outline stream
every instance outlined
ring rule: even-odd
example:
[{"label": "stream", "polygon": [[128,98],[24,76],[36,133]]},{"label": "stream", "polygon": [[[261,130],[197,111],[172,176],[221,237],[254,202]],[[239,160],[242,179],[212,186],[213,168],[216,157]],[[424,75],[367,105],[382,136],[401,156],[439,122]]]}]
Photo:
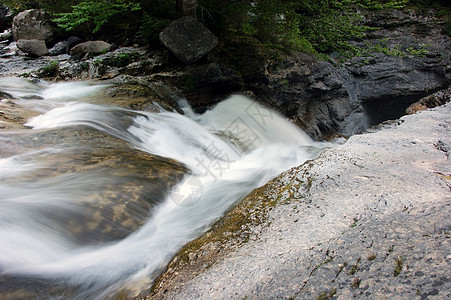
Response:
[{"label": "stream", "polygon": [[103,96],[108,85],[97,82],[75,82],[51,83],[10,77],[0,79],[0,91],[13,97],[12,103],[21,109],[32,111],[23,128],[2,127],[0,133],[0,298],[79,299],[106,299],[127,286],[148,287],[182,246],[204,232],[229,209],[253,190],[284,171],[319,155],[325,145],[313,141],[301,130],[291,124],[277,113],[241,95],[233,95],[202,114],[195,113],[184,100],[179,100],[179,113],[161,109],[158,113],[132,110],[110,104]]}]

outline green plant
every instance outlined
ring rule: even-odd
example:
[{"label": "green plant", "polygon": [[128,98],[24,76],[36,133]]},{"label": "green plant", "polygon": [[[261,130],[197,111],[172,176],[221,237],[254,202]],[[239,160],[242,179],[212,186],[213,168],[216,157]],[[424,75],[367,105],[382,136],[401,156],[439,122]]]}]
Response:
[{"label": "green plant", "polygon": [[320,294],[317,299],[318,300],[326,300],[330,299],[337,293],[335,288],[333,288],[329,291],[325,291]]},{"label": "green plant", "polygon": [[397,256],[395,263],[395,269],[393,274],[395,278],[396,277],[402,272],[403,265],[404,263],[404,259],[403,256]]},{"label": "green plant", "polygon": [[410,47],[406,49],[406,52],[412,55],[419,56],[424,56],[428,53],[427,46],[429,46],[429,44],[421,44],[417,47]]},{"label": "green plant", "polygon": [[145,42],[149,42],[158,40],[159,34],[162,30],[170,24],[171,20],[163,18],[156,17],[148,13],[144,13],[138,32],[138,36],[141,40]]},{"label": "green plant", "polygon": [[113,17],[118,17],[118,15],[133,11],[139,11],[140,7],[139,3],[135,3],[122,0],[102,0],[100,1],[83,1],[73,6],[71,12],[55,14],[57,17],[53,20],[57,25],[67,31],[71,31],[75,30],[84,24],[88,26],[89,30],[93,33],[97,32],[108,23],[111,22]]},{"label": "green plant", "polygon": [[54,60],[51,60],[46,66],[40,69],[39,75],[42,77],[53,77],[57,75],[59,71],[59,65],[58,61]]},{"label": "green plant", "polygon": [[138,53],[136,52],[132,52],[128,53],[120,53],[111,57],[105,58],[103,59],[103,63],[110,66],[117,67],[123,67],[129,64],[133,61],[138,57]]}]

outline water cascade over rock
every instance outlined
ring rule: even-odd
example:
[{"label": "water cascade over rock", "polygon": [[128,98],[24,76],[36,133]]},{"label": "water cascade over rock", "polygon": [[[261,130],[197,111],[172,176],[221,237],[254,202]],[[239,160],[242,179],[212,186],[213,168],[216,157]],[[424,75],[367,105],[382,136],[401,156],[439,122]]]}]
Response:
[{"label": "water cascade over rock", "polygon": [[[0,132],[1,147],[0,168],[0,239],[0,282],[8,282],[0,288],[0,298],[14,293],[24,299],[29,291],[42,291],[37,296],[67,297],[79,299],[94,298],[100,299],[115,293],[127,283],[153,279],[180,247],[207,229],[209,225],[252,190],[285,170],[317,156],[322,150],[322,145],[314,142],[303,132],[282,118],[279,114],[240,95],[232,96],[203,114],[196,114],[182,99],[178,104],[183,114],[162,109],[157,113],[137,111],[106,104],[103,94],[106,85],[94,85],[88,82],[60,83],[54,84],[7,78],[0,81],[1,89],[13,97],[16,104],[38,111],[39,115],[26,121],[27,129]],[[39,96],[41,100],[29,100],[29,94]]]}]

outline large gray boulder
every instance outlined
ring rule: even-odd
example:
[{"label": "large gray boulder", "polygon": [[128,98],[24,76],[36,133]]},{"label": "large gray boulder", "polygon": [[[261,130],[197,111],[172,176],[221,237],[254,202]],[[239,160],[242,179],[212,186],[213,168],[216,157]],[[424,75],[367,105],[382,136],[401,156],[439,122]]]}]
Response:
[{"label": "large gray boulder", "polygon": [[72,55],[81,54],[86,54],[90,53],[94,54],[98,54],[107,52],[111,50],[112,45],[103,41],[89,41],[87,42],[81,43],[75,46],[70,50],[70,54]]},{"label": "large gray boulder", "polygon": [[190,16],[186,16],[173,22],[164,30],[160,34],[160,40],[173,54],[183,62],[187,64],[192,64],[204,56],[218,45],[218,40],[213,33],[212,33],[201,23],[192,17]]},{"label": "large gray boulder", "polygon": [[46,42],[50,42],[53,37],[53,32],[50,25],[49,20],[49,14],[44,11],[35,9],[31,9],[22,12],[17,15],[13,20],[12,28],[13,32],[13,36],[16,41],[23,39],[28,40],[43,40]]},{"label": "large gray boulder", "polygon": [[49,53],[44,40],[39,40],[35,39],[29,40],[21,39],[16,42],[18,48],[29,55],[35,57],[39,57],[45,55]]}]

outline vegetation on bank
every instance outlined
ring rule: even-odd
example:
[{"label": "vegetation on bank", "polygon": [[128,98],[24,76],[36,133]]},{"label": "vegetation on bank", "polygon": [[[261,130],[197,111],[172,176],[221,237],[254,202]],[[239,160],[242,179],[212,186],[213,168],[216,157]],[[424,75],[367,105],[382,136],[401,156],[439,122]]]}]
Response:
[{"label": "vegetation on bank", "polygon": [[[300,1],[282,0],[234,1],[230,0],[197,0],[197,18],[215,33],[224,44],[239,43],[254,47],[262,47],[286,51],[293,50],[310,53],[329,53],[336,52],[349,55],[358,55],[360,50],[352,41],[360,41],[372,27],[363,25],[363,12],[388,9],[402,9],[407,6],[419,9],[436,9],[446,20],[445,31],[450,32],[450,5],[447,0],[307,0]],[[118,39],[118,41],[132,39],[141,43],[154,44],[158,37],[158,33],[179,16],[176,4],[184,1],[167,0],[32,0],[6,0],[2,3],[18,12],[29,8],[42,8],[53,14],[53,21],[68,34],[75,34],[86,37]]]}]

